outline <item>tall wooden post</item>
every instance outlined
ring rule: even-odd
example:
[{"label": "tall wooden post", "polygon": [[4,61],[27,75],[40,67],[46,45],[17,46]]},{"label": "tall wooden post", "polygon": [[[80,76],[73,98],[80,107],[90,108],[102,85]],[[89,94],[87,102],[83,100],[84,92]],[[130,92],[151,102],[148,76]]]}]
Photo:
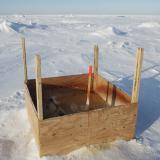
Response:
[{"label": "tall wooden post", "polygon": [[142,64],[144,52],[144,49],[143,48],[139,48],[137,49],[136,58],[136,63],[133,82],[132,92],[131,103],[136,103],[138,102],[139,94],[140,83],[141,75]]},{"label": "tall wooden post", "polygon": [[35,67],[36,81],[36,89],[37,103],[37,108],[38,116],[39,120],[43,120],[43,111],[42,96],[42,88],[41,73],[41,59],[39,55],[36,55],[35,58]]},{"label": "tall wooden post", "polygon": [[23,59],[23,63],[24,67],[23,66],[24,70],[24,83],[27,83],[28,78],[27,73],[27,67],[26,54],[25,42],[25,38],[21,38],[22,50]]},{"label": "tall wooden post", "polygon": [[99,50],[98,45],[95,45],[94,48],[94,73],[93,86],[93,90],[95,90],[97,85],[98,77],[98,64]]}]

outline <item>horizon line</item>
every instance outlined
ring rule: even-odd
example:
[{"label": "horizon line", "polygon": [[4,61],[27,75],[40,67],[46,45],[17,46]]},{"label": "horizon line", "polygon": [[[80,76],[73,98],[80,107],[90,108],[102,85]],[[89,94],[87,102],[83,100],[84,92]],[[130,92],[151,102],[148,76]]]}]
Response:
[{"label": "horizon line", "polygon": [[50,14],[44,13],[45,14],[37,13],[30,14],[26,13],[11,13],[13,14],[7,13],[9,14],[0,13],[0,17],[2,15],[6,15],[6,16],[10,15],[14,16],[12,15],[22,15],[20,16],[25,15],[23,16],[28,15],[32,15],[43,16],[43,15],[47,16],[45,15],[50,16],[65,16],[63,15],[72,16],[77,16],[75,15],[82,16],[160,16],[160,14],[98,14],[100,13],[94,14],[96,13],[92,14],[81,14],[77,13],[71,14],[73,13],[68,13],[64,14],[63,12],[63,14],[57,13]]}]

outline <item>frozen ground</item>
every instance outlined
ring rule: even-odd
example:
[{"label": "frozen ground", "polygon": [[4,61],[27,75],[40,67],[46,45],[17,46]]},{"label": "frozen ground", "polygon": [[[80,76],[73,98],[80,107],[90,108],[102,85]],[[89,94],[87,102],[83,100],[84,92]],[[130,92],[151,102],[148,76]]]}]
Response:
[{"label": "frozen ground", "polygon": [[82,159],[87,160],[91,159],[95,160],[104,159],[122,160],[126,159],[137,160],[143,160],[160,159],[160,69],[160,17],[146,16],[78,16],[67,15],[51,16],[26,16],[15,15],[11,16],[0,16],[0,159],[7,160],[38,160],[39,158],[35,144],[27,118],[26,111],[24,107],[23,84],[23,74],[22,57],[20,45],[20,37],[26,37],[27,57],[29,78],[34,78],[34,54],[40,54],[42,58],[42,71],[43,77],[51,76],[75,74],[87,72],[88,66],[93,60],[93,45],[98,44],[100,48],[100,73],[107,78],[122,88],[130,94],[132,85],[133,74],[135,58],[135,52],[137,47],[143,47],[145,52],[142,75],[139,110],[136,134],[137,138],[128,142],[122,141],[114,142],[110,148],[101,150],[92,146],[88,147],[84,147],[65,156],[61,157],[57,156],[49,157],[43,157],[42,160],[59,160],[63,159],[72,160],[76,159],[78,160]]}]

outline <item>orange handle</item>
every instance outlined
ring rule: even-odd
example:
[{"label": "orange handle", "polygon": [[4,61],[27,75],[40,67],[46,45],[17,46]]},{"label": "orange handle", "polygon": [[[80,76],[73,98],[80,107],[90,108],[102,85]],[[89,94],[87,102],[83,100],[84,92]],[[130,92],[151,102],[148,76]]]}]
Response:
[{"label": "orange handle", "polygon": [[90,65],[89,68],[89,76],[92,76],[92,65]]}]

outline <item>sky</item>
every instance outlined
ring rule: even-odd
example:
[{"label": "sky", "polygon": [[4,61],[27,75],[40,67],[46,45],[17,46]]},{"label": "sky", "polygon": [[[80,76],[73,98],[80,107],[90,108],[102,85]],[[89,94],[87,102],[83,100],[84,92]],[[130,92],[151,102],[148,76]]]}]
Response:
[{"label": "sky", "polygon": [[106,14],[127,15],[131,14],[136,15],[160,15],[160,0],[0,0],[0,14]]}]

